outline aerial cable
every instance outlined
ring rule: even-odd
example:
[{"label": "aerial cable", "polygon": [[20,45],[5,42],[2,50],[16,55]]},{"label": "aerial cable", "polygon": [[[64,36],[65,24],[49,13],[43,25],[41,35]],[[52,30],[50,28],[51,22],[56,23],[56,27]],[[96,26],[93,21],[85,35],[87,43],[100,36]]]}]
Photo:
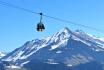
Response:
[{"label": "aerial cable", "polygon": [[35,14],[40,14],[38,13],[28,9],[17,6],[6,2],[0,1],[0,5],[3,5],[7,6],[21,10]]},{"label": "aerial cable", "polygon": [[44,15],[43,16],[54,19],[58,21],[68,23],[79,26],[86,28],[88,28],[92,30],[103,32],[104,32],[104,30],[99,29],[92,27],[81,24],[67,20],[62,19],[50,16]]},{"label": "aerial cable", "polygon": [[[41,15],[40,21],[42,18],[42,16],[56,20],[61,22],[68,23],[79,26],[93,30],[101,32],[104,32],[104,30],[99,29],[92,27],[80,24],[67,20],[62,19],[50,16],[46,15],[42,13],[38,13],[28,9],[17,6],[6,2],[0,1],[0,5],[3,5],[14,8],[28,12],[35,14]],[[45,29],[45,28],[44,27],[44,29]]]}]

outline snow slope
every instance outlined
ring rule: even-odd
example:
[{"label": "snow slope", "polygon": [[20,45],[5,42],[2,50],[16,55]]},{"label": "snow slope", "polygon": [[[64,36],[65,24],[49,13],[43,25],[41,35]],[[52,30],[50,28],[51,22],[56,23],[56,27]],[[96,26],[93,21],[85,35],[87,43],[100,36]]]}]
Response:
[{"label": "snow slope", "polygon": [[61,64],[59,63],[65,64],[65,65],[70,67],[71,66],[76,66],[80,64],[84,64],[92,61],[95,61],[103,63],[104,61],[103,56],[104,58],[104,40],[101,39],[84,32],[80,30],[72,31],[66,27],[62,29],[58,32],[49,37],[41,39],[37,39],[30,41],[27,42],[22,46],[16,49],[1,59],[7,61],[11,61],[15,63],[16,65],[25,66],[33,66],[30,64],[36,64],[37,62],[38,61],[44,63],[51,64],[55,65],[53,64]]},{"label": "snow slope", "polygon": [[4,57],[6,54],[2,52],[0,52],[0,58]]},{"label": "snow slope", "polygon": [[14,65],[10,62],[6,61],[0,61],[0,70],[27,70],[25,68],[18,66]]}]

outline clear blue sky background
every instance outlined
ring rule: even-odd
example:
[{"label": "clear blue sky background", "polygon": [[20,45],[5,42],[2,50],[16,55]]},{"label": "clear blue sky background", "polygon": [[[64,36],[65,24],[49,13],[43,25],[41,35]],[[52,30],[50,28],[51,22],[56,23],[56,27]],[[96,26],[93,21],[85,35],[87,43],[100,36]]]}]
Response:
[{"label": "clear blue sky background", "polygon": [[[61,22],[51,19],[44,17],[43,18],[43,22],[45,23],[46,29],[43,33],[42,31],[41,33],[36,31],[36,24],[39,22],[40,16],[35,14],[30,13],[13,8],[1,5],[0,6],[0,50],[4,51],[9,52],[13,50],[18,47],[22,46],[26,41],[33,40],[33,39],[45,37],[50,36],[64,27],[68,27],[72,30],[80,29],[91,34],[102,37],[104,36],[104,33],[102,33],[85,28],[78,26],[73,25],[69,23],[65,23]],[[36,12],[41,12],[41,10],[44,14],[56,17],[63,19],[64,19],[81,24],[86,25],[100,29],[103,29],[104,27],[104,0],[1,0],[21,7],[29,9]]]}]

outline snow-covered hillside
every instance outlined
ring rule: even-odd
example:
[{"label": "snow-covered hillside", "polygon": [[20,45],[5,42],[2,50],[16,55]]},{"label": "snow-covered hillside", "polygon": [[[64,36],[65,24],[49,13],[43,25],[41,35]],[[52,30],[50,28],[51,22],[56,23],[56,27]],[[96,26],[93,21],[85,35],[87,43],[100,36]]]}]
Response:
[{"label": "snow-covered hillside", "polygon": [[82,64],[90,63],[91,62],[96,61],[100,63],[104,63],[104,58],[103,60],[104,54],[104,40],[101,39],[84,32],[80,30],[72,31],[69,29],[65,27],[66,28],[64,28],[55,34],[52,35],[52,36],[45,38],[41,39],[37,39],[30,41],[27,42],[22,46],[16,49],[2,58],[2,60],[7,61],[12,61],[14,64],[22,66],[29,68],[31,68],[31,70],[35,68],[37,68],[33,66],[36,65],[40,62],[43,66],[45,64],[55,65],[59,65],[60,67],[60,64],[64,65],[68,67],[76,66]]},{"label": "snow-covered hillside", "polygon": [[25,68],[11,64],[11,62],[5,61],[0,61],[0,70],[27,70]]},{"label": "snow-covered hillside", "polygon": [[1,52],[0,53],[0,58],[1,58],[6,55],[5,53]]}]

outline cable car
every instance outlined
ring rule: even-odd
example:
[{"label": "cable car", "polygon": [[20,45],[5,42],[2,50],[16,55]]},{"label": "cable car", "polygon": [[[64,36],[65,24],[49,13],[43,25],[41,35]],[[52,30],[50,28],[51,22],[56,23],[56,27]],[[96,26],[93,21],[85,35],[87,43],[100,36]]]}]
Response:
[{"label": "cable car", "polygon": [[45,28],[43,23],[41,22],[37,24],[37,31],[43,31]]},{"label": "cable car", "polygon": [[42,15],[44,14],[40,13],[39,13],[41,16],[40,21],[37,25],[37,31],[41,31],[40,32],[44,30],[45,28],[44,24],[42,22]]}]

